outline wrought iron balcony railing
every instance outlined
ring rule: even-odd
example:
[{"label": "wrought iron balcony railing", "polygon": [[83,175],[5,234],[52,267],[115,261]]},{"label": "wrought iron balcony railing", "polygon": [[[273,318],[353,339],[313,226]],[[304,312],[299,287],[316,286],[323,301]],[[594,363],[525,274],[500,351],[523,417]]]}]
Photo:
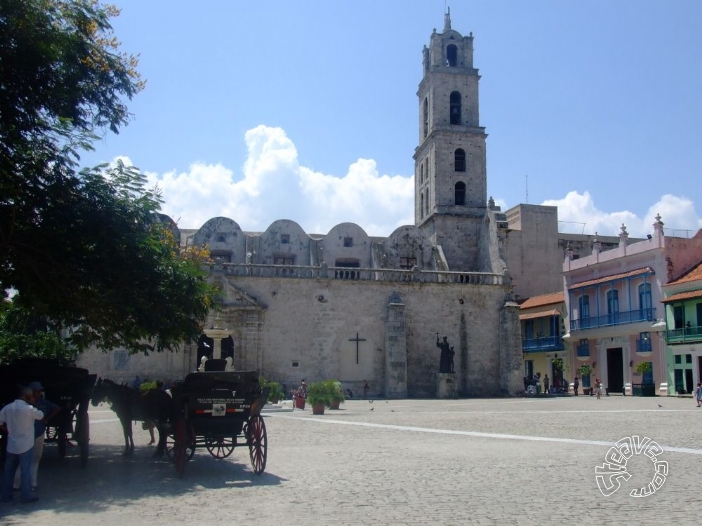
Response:
[{"label": "wrought iron balcony railing", "polygon": [[693,327],[689,327],[667,330],[666,333],[666,343],[671,344],[693,343],[698,342],[702,342],[702,326],[697,326]]},{"label": "wrought iron balcony railing", "polygon": [[576,320],[571,320],[570,325],[571,330],[583,330],[609,326],[628,324],[646,321],[655,321],[655,308],[648,308],[646,309],[640,309],[629,311],[625,311],[609,314],[578,319]]},{"label": "wrought iron balcony railing", "polygon": [[522,348],[524,353],[525,352],[556,351],[564,349],[564,344],[562,338],[559,336],[547,336],[549,337],[528,338],[524,338]]}]

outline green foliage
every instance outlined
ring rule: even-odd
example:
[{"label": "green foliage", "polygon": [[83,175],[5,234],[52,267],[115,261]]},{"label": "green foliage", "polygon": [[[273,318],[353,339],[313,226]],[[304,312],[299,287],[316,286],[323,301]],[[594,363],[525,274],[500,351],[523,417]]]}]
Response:
[{"label": "green foliage", "polygon": [[73,364],[76,352],[60,335],[56,329],[43,318],[20,308],[16,304],[9,302],[2,302],[2,309],[0,313],[0,362],[10,362],[17,358],[54,358],[67,365]]},{"label": "green foliage", "polygon": [[587,376],[592,374],[592,367],[588,364],[584,364],[579,368],[581,376]]},{"label": "green foliage", "polygon": [[336,380],[328,380],[324,381],[310,383],[307,390],[307,403],[313,405],[317,403],[322,403],[327,406],[330,406],[332,400],[337,399],[342,402],[346,400],[342,391],[340,382]]},{"label": "green foliage", "polygon": [[636,372],[641,375],[650,372],[652,369],[652,363],[650,362],[641,362],[639,363],[638,363],[635,369]]},{"label": "green foliage", "polygon": [[109,130],[115,133],[130,120],[125,101],[143,89],[135,57],[121,52],[109,22],[119,11],[96,0],[3,0],[0,4],[0,206],[0,290],[14,289],[20,292],[15,301],[20,308],[51,321],[56,330],[71,329],[66,344],[79,351],[93,344],[106,349],[122,347],[136,353],[173,349],[183,342],[194,341],[200,333],[200,325],[211,305],[212,289],[206,282],[197,257],[181,254],[173,225],[158,214],[161,203],[160,191],[146,189],[146,176],[118,161],[113,167],[78,168],[80,149],[91,149],[97,133]]},{"label": "green foliage", "polygon": [[157,382],[155,381],[145,381],[141,383],[140,387],[140,391],[146,392],[147,391],[158,388]]},{"label": "green foliage", "polygon": [[269,392],[267,401],[270,402],[274,401],[278,401],[285,398],[285,396],[282,390],[281,385],[277,382],[271,381],[267,381],[263,376],[259,376],[259,383],[262,389],[269,387]]}]

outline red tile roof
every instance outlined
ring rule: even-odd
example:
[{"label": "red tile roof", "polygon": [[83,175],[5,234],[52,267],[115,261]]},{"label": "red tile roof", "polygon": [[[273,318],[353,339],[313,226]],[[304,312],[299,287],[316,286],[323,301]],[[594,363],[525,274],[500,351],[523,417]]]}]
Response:
[{"label": "red tile roof", "polygon": [[548,294],[530,297],[520,304],[520,309],[527,309],[536,307],[564,302],[564,292],[557,292]]},{"label": "red tile roof", "polygon": [[649,266],[644,268],[638,269],[622,273],[616,274],[572,284],[569,288],[569,290],[577,289],[608,282],[629,277],[646,274],[656,274]]},{"label": "red tile roof", "polygon": [[675,301],[679,301],[687,299],[702,297],[702,290],[696,290],[694,291],[682,292],[674,294],[671,296],[662,300],[663,303],[667,303]]},{"label": "red tile roof", "polygon": [[697,280],[702,280],[702,262],[681,277],[674,281],[670,282],[665,285],[670,285],[684,283]]}]

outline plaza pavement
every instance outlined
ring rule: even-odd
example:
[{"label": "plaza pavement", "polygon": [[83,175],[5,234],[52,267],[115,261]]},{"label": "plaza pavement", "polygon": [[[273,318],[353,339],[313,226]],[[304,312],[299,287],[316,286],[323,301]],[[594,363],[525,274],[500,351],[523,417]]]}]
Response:
[{"label": "plaza pavement", "polygon": [[[516,524],[562,525],[655,524],[690,525],[699,523],[702,512],[702,412],[691,398],[577,397],[570,398],[433,400],[347,401],[340,410],[313,417],[310,410],[265,413],[269,442],[267,470],[260,478],[252,474],[246,447],[238,448],[229,459],[217,460],[201,449],[187,465],[183,479],[177,479],[172,463],[151,459],[147,432],[135,425],[136,453],[128,459],[121,456],[123,442],[119,424],[106,405],[91,409],[91,457],[87,468],[80,469],[75,449],[64,459],[58,459],[55,445],[47,445],[39,477],[39,502],[31,505],[0,504],[0,525],[117,525],[121,526],[187,524],[325,525]],[[629,491],[647,484],[654,475],[653,463],[642,455],[633,456],[627,466],[632,478],[610,497],[602,496],[595,481],[595,466],[600,465],[613,442],[632,435],[651,438],[666,449],[659,459],[669,462],[669,473],[662,489],[645,498],[631,498]]]}]

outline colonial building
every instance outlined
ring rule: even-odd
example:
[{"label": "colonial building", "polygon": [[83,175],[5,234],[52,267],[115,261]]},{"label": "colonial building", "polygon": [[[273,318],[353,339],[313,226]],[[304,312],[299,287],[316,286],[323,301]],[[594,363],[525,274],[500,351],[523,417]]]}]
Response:
[{"label": "colonial building", "polygon": [[[367,379],[373,395],[436,397],[441,382],[453,385],[457,394],[468,396],[510,395],[523,391],[518,305],[512,301],[511,280],[503,257],[507,219],[487,196],[486,133],[479,121],[478,72],[473,63],[473,38],[454,31],[447,13],[442,33],[434,31],[422,53],[423,73],[418,92],[418,144],[415,150],[415,224],[398,228],[386,238],[370,238],[359,224],[345,223],[335,226],[326,235],[312,236],[291,220],[277,220],[263,233],[245,233],[232,218],[213,218],[187,238],[189,243],[208,246],[216,262],[209,269],[211,282],[219,288],[219,313],[211,312],[203,338],[174,356],[131,357],[122,352],[105,355],[87,354],[81,363],[96,372],[119,379],[140,376],[179,378],[195,368],[201,356],[231,356],[235,369],[255,369],[292,389],[304,378],[310,381],[333,378],[357,392]],[[439,374],[439,339],[445,337],[453,353],[449,371]]]},{"label": "colonial building", "polygon": [[689,272],[664,286],[663,290],[665,295],[664,304],[666,325],[665,338],[669,393],[694,393],[697,383],[702,382],[702,261]]},{"label": "colonial building", "polygon": [[[568,332],[564,337],[570,350],[571,370],[576,371],[586,364],[592,378],[600,378],[606,388],[615,393],[629,392],[632,384],[653,383],[666,394],[669,390],[665,348],[665,316],[663,308],[663,286],[689,271],[702,257],[702,231],[690,239],[664,236],[662,219],[658,216],[648,239],[630,244],[626,228],[622,224],[619,247],[604,252],[596,239],[593,245],[593,254],[575,260],[571,251],[567,251],[563,269],[566,305],[569,322]],[[582,385],[586,386],[588,374],[583,374]],[[638,367],[641,362],[647,363],[647,367]]]}]

